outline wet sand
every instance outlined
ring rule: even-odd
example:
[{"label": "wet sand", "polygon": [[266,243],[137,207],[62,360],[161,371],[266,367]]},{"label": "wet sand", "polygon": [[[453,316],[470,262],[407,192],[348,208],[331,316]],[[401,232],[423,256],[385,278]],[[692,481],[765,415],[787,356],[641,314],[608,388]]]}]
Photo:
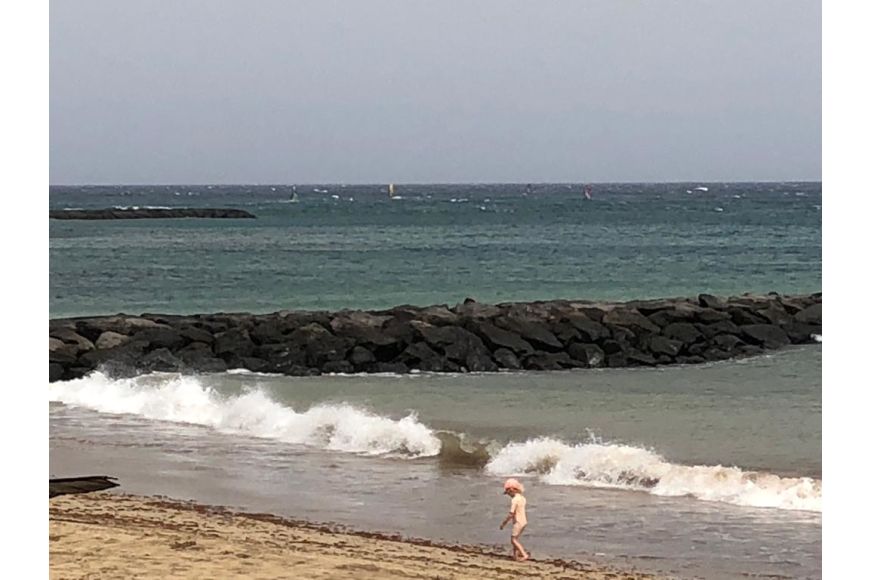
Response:
[{"label": "wet sand", "polygon": [[49,502],[50,577],[54,579],[93,578],[221,578],[238,577],[263,579],[295,577],[313,579],[379,579],[383,578],[462,579],[551,578],[567,579],[620,580],[655,578],[645,573],[574,561],[552,560],[517,563],[508,558],[507,543],[502,551],[488,546],[450,545],[381,534],[349,530],[337,525],[290,520],[267,514],[238,513],[225,508],[162,498],[109,493],[57,497]]}]

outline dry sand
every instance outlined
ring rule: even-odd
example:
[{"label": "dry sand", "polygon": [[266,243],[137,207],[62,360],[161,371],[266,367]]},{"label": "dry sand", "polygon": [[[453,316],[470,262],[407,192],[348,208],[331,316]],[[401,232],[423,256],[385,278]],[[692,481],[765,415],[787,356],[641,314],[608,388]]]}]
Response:
[{"label": "dry sand", "polygon": [[266,514],[244,514],[222,508],[160,498],[107,493],[88,494],[50,499],[50,576],[54,579],[91,578],[230,578],[379,579],[383,578],[456,579],[506,579],[510,578],[597,579],[625,580],[653,578],[645,573],[605,568],[600,565],[556,560],[517,563],[507,558],[507,545],[501,554],[483,546],[441,545],[424,540],[405,539],[378,534],[345,530],[338,526],[293,521]]}]

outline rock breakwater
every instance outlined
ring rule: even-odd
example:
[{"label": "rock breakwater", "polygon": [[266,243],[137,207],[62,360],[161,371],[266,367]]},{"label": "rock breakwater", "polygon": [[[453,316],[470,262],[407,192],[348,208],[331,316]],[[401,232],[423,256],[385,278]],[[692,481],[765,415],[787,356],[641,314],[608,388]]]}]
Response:
[{"label": "rock breakwater", "polygon": [[155,371],[214,372],[243,368],[252,371],[302,376],[326,373],[405,373],[415,370],[435,372],[490,372],[502,370],[559,370],[580,368],[647,366],[700,363],[749,356],[793,344],[812,343],[822,332],[822,294],[783,296],[773,294],[724,298],[701,293],[698,297],[631,301],[622,303],[560,300],[525,303],[482,304],[470,299],[455,306],[400,306],[380,311],[282,311],[270,314],[228,313],[185,315],[142,314],[58,319],[49,320],[49,381],[74,379],[98,368],[117,376]]}]

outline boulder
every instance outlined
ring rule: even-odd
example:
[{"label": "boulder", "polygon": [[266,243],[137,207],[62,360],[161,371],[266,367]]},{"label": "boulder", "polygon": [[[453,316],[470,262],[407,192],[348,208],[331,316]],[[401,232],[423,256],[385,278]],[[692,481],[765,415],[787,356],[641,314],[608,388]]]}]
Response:
[{"label": "boulder", "polygon": [[605,354],[603,350],[595,344],[587,343],[580,344],[576,343],[569,346],[568,353],[571,358],[579,362],[585,367],[594,368],[602,366],[605,361]]},{"label": "boulder", "polygon": [[744,344],[742,340],[736,336],[728,334],[722,334],[714,337],[711,342],[716,347],[720,350],[726,352],[732,352],[738,346]]},{"label": "boulder", "polygon": [[776,349],[790,344],[788,336],[784,330],[777,326],[769,324],[755,324],[751,325],[746,325],[741,327],[741,336],[748,342],[752,344],[759,345],[766,349]]},{"label": "boulder", "polygon": [[154,327],[137,330],[131,337],[132,339],[149,343],[149,350],[165,348],[171,351],[176,350],[184,346],[187,342],[178,331],[170,327]]},{"label": "boulder", "polygon": [[500,315],[501,311],[500,307],[473,302],[456,305],[453,309],[453,312],[461,317],[469,319],[490,319]]},{"label": "boulder", "polygon": [[756,312],[768,323],[779,326],[783,326],[792,322],[793,320],[792,316],[788,313],[782,305],[775,302],[773,302],[766,308],[760,309]]},{"label": "boulder", "polygon": [[77,360],[76,345],[62,344],[62,346],[49,350],[49,362],[52,363],[59,364],[65,367],[76,364]]},{"label": "boulder", "polygon": [[[698,306],[688,303],[680,303],[669,308],[661,309],[648,315],[648,319],[654,324],[660,327],[664,327],[675,322],[693,322],[704,309]],[[720,313],[719,316],[726,316]]]},{"label": "boulder", "polygon": [[806,308],[795,314],[794,318],[796,322],[815,325],[822,326],[822,303],[816,303]]},{"label": "boulder", "polygon": [[[447,358],[467,367],[471,357],[475,362],[476,367],[484,355],[488,358],[489,354],[481,338],[463,328],[450,326],[437,327],[423,323],[415,325],[426,342],[442,351]],[[483,366],[491,366],[487,363],[482,362]]]},{"label": "boulder", "polygon": [[661,328],[639,312],[633,309],[616,308],[606,313],[602,319],[602,323],[608,326],[619,326],[627,328],[636,334],[649,333],[659,333]]},{"label": "boulder", "polygon": [[599,322],[592,319],[586,315],[581,313],[574,313],[563,318],[563,321],[567,322],[573,326],[577,331],[581,342],[592,343],[611,336],[608,328]]},{"label": "boulder", "polygon": [[174,356],[168,348],[162,347],[145,354],[136,365],[139,370],[162,372],[173,372],[181,370],[185,365],[181,360]]},{"label": "boulder", "polygon": [[524,368],[531,370],[538,370],[542,371],[553,370],[560,370],[577,367],[577,361],[573,361],[569,355],[563,352],[555,353],[538,351],[526,357],[523,362]]},{"label": "boulder", "polygon": [[768,321],[756,313],[752,308],[744,306],[728,306],[725,311],[727,312],[733,322],[740,326],[755,324],[766,324]]},{"label": "boulder", "polygon": [[516,334],[536,348],[550,352],[557,352],[563,350],[564,346],[552,332],[541,322],[532,319],[513,316],[505,316],[495,319],[495,324],[503,329],[507,330]]},{"label": "boulder", "polygon": [[208,331],[202,328],[192,325],[179,327],[179,334],[184,338],[187,343],[198,342],[209,344],[214,343],[214,336]]},{"label": "boulder", "polygon": [[322,368],[322,372],[325,374],[349,374],[354,372],[354,367],[349,361],[343,360],[338,361],[329,361],[325,363]]},{"label": "boulder", "polygon": [[627,365],[630,366],[654,366],[656,363],[656,358],[649,354],[632,348],[625,353]]},{"label": "boulder", "polygon": [[818,336],[822,335],[822,327],[816,325],[798,322],[793,322],[782,327],[788,336],[792,344],[806,344],[815,342],[814,335]]},{"label": "boulder", "polygon": [[94,342],[104,331],[111,331],[126,335],[130,335],[137,331],[147,328],[167,328],[167,325],[160,324],[148,319],[139,317],[129,317],[121,315],[115,316],[90,318],[77,321],[76,326],[76,331],[81,335]]},{"label": "boulder", "polygon": [[708,361],[702,357],[695,355],[691,355],[685,356],[681,355],[674,358],[674,362],[677,364],[700,364]]},{"label": "boulder", "polygon": [[257,345],[271,344],[275,344],[283,342],[287,339],[287,334],[293,330],[286,320],[281,318],[272,318],[259,323],[256,323],[250,331],[249,336],[252,342]]},{"label": "boulder", "polygon": [[76,352],[78,354],[94,350],[95,346],[92,341],[72,330],[64,328],[60,328],[49,332],[49,336],[58,339],[67,344],[75,346]]},{"label": "boulder", "polygon": [[718,297],[708,294],[702,294],[704,293],[698,295],[698,301],[701,306],[705,308],[709,308],[717,310],[721,310],[726,308],[726,302],[722,299]]},{"label": "boulder", "polygon": [[683,343],[681,341],[667,338],[663,336],[656,335],[651,337],[649,344],[649,349],[653,354],[662,355],[673,357],[679,354],[683,347]]},{"label": "boulder", "polygon": [[59,380],[63,377],[64,372],[64,368],[61,364],[49,362],[49,382],[55,382]]},{"label": "boulder", "polygon": [[455,326],[461,324],[461,317],[457,314],[451,311],[444,305],[432,306],[420,310],[417,317],[420,320],[436,326]]},{"label": "boulder", "polygon": [[353,347],[348,356],[348,360],[356,367],[361,368],[377,361],[373,353],[367,348],[360,346]]},{"label": "boulder", "polygon": [[524,340],[516,333],[496,326],[488,322],[483,322],[475,325],[474,330],[485,342],[492,349],[506,348],[519,355],[531,354],[535,350],[528,342]]},{"label": "boulder", "polygon": [[705,325],[696,325],[696,328],[708,339],[720,334],[731,334],[738,335],[740,334],[740,330],[738,326],[729,320],[725,320]]},{"label": "boulder", "polygon": [[494,372],[498,370],[498,366],[492,359],[488,351],[484,349],[475,349],[470,351],[465,360],[465,368],[470,372]]},{"label": "boulder", "polygon": [[627,356],[625,352],[619,352],[607,354],[606,359],[606,366],[612,368],[619,368],[628,366],[628,361]]},{"label": "boulder", "polygon": [[704,335],[696,328],[694,324],[683,322],[671,323],[662,330],[663,336],[674,339],[686,344],[691,344],[702,339]]},{"label": "boulder", "polygon": [[406,364],[411,368],[415,368],[427,371],[438,372],[443,370],[445,361],[443,356],[436,352],[424,342],[413,343],[406,348],[400,356],[397,362],[402,362]]},{"label": "boulder", "polygon": [[498,348],[493,353],[493,358],[495,363],[501,368],[512,370],[516,370],[521,368],[520,362],[514,352],[506,348]]},{"label": "boulder", "polygon": [[[272,372],[272,365],[266,360],[255,357],[241,357],[240,363],[240,367],[258,373],[267,373]],[[216,360],[222,360],[221,358]]]},{"label": "boulder", "polygon": [[102,350],[114,348],[122,345],[126,343],[131,339],[128,336],[111,331],[105,331],[96,339],[95,347]]},{"label": "boulder", "polygon": [[606,339],[600,343],[602,351],[609,356],[615,354],[624,352],[630,345],[611,339]]},{"label": "boulder", "polygon": [[225,359],[232,355],[239,357],[253,356],[255,346],[247,330],[235,328],[230,328],[229,330],[215,335],[212,349],[215,355]]}]

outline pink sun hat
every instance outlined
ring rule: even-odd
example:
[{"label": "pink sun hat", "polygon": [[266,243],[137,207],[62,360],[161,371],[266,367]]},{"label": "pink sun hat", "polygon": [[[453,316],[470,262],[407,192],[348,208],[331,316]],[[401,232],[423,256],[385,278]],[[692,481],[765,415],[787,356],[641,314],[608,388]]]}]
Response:
[{"label": "pink sun hat", "polygon": [[513,489],[521,493],[525,492],[524,491],[524,487],[516,478],[510,478],[505,481],[504,485],[504,489],[505,493],[509,490]]}]

